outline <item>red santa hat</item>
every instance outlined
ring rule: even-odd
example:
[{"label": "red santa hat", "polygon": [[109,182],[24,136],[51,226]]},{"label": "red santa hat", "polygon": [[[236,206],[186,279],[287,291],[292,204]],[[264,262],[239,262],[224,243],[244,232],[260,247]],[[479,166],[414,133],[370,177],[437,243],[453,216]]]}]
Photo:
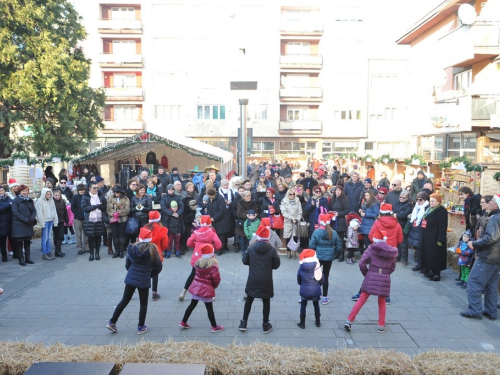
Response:
[{"label": "red santa hat", "polygon": [[212,222],[210,216],[208,215],[202,215],[200,221],[200,225],[203,226],[211,226]]},{"label": "red santa hat", "polygon": [[264,226],[265,227],[270,228],[271,226],[270,218],[268,217],[266,217],[261,219],[260,226]]},{"label": "red santa hat", "polygon": [[374,231],[373,238],[373,242],[386,242],[387,238],[387,233],[386,231],[382,231],[378,229]]},{"label": "red santa hat", "polygon": [[154,210],[149,212],[149,222],[159,222],[161,218],[161,216],[159,212]]},{"label": "red santa hat", "polygon": [[[494,197],[495,201],[500,208],[500,194],[496,194]],[[9,182],[10,184],[10,179]]]},{"label": "red santa hat", "polygon": [[380,208],[379,212],[383,214],[388,213],[392,214],[392,205],[393,204],[383,203]]},{"label": "red santa hat", "polygon": [[331,219],[331,215],[329,214],[320,214],[318,218],[318,224],[321,226],[325,227],[330,224]]},{"label": "red santa hat", "polygon": [[152,240],[152,231],[146,228],[142,228],[140,229],[139,238],[139,242],[151,242]]},{"label": "red santa hat", "polygon": [[8,181],[9,188],[16,187],[14,186],[19,186],[19,184],[16,179],[12,178],[11,177]]},{"label": "red santa hat", "polygon": [[259,226],[256,232],[257,241],[258,240],[268,240],[270,237],[270,230],[268,227],[264,226]]},{"label": "red santa hat", "polygon": [[200,249],[202,254],[202,258],[211,258],[214,254],[214,248],[213,246],[209,244],[204,244],[206,245],[202,245],[201,249]]},{"label": "red santa hat", "polygon": [[310,249],[304,249],[301,253],[299,258],[299,262],[300,264],[307,263],[316,263],[316,266],[314,272],[314,277],[317,281],[321,280],[322,276],[322,273],[321,266],[314,250]]}]

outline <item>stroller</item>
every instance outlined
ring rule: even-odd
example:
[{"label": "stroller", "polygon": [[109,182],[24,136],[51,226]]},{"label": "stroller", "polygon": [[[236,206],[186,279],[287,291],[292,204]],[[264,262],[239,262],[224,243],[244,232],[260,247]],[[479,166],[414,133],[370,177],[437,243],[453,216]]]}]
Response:
[{"label": "stroller", "polygon": [[[362,220],[360,216],[356,213],[350,213],[346,215],[346,222],[347,226],[349,226],[351,221],[354,219],[358,220],[361,225]],[[360,239],[362,239],[362,235],[361,235]]]}]

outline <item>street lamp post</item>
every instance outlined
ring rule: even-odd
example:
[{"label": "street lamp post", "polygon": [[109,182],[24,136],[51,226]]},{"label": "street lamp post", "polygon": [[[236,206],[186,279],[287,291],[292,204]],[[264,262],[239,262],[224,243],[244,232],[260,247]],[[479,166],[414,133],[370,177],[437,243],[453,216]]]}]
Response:
[{"label": "street lamp post", "polygon": [[241,163],[240,161],[241,171],[241,177],[243,181],[246,177],[247,168],[246,164],[247,142],[247,111],[248,99],[239,99],[240,109],[240,134],[241,136],[240,143]]}]

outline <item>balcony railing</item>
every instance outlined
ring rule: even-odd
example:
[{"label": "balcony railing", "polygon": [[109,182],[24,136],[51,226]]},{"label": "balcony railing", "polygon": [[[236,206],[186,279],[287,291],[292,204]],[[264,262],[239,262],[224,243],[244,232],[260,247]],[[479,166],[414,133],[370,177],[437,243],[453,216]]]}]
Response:
[{"label": "balcony railing", "polygon": [[493,115],[499,114],[500,106],[500,97],[489,97],[485,98],[472,98],[472,107],[471,120],[490,120]]},{"label": "balcony railing", "polygon": [[101,67],[127,66],[132,67],[142,67],[142,54],[114,54],[102,53],[99,57],[99,63]]},{"label": "balcony railing", "polygon": [[283,101],[322,101],[322,89],[315,87],[308,87],[306,88],[288,88],[280,89],[280,99]]},{"label": "balcony railing", "polygon": [[307,54],[303,55],[281,55],[280,60],[280,68],[302,68],[317,69],[321,69],[323,63],[321,55],[310,55]]},{"label": "balcony railing", "polygon": [[130,87],[124,87],[120,88],[104,88],[107,100],[143,100],[144,96],[144,92],[142,88]]},{"label": "balcony railing", "polygon": [[324,27],[322,23],[318,20],[305,20],[303,21],[282,21],[280,27],[280,31],[281,35],[322,35]]},{"label": "balcony railing", "polygon": [[444,67],[461,66],[469,65],[477,58],[485,58],[491,56],[496,56],[500,54],[500,22],[489,22],[485,23],[477,23],[471,26],[462,26],[452,31],[440,39],[438,44],[440,57],[444,63]]},{"label": "balcony railing", "polygon": [[319,120],[297,120],[293,121],[280,121],[279,126],[279,133],[293,133],[298,134],[296,133],[309,134],[317,134],[322,132],[322,122]]},{"label": "balcony railing", "polygon": [[102,131],[142,131],[144,128],[144,123],[143,121],[135,120],[115,120],[113,121],[104,121],[105,127]]},{"label": "balcony railing", "polygon": [[98,21],[98,28],[100,33],[142,33],[142,20],[107,20],[103,19]]}]

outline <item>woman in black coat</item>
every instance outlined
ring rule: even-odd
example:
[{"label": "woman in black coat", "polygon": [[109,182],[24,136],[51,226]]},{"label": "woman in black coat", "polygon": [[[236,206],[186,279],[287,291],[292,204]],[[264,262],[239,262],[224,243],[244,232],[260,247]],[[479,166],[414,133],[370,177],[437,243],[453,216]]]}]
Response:
[{"label": "woman in black coat", "polygon": [[[34,233],[33,231],[33,227],[36,223],[36,210],[33,200],[28,196],[29,192],[29,188],[24,185],[20,185],[18,189],[19,195],[12,202],[12,211],[13,217],[12,221],[11,234],[14,244],[13,249],[17,250],[17,254],[19,261],[19,265],[24,266],[27,264],[34,264],[30,257],[30,251],[31,239]],[[24,258],[22,253],[23,247],[25,251]]]},{"label": "woman in black coat", "polygon": [[242,260],[243,264],[249,266],[249,273],[245,290],[247,297],[244,309],[243,319],[240,322],[239,329],[246,332],[247,322],[254,298],[261,298],[263,302],[263,330],[265,334],[272,330],[272,326],[269,322],[270,306],[270,299],[274,296],[273,279],[273,270],[278,269],[280,265],[280,260],[276,249],[272,247],[268,240],[270,236],[270,230],[266,227],[260,226],[256,233],[257,241],[252,245],[243,253]]},{"label": "woman in black coat", "polygon": [[13,243],[11,235],[12,215],[12,211],[11,207],[12,203],[12,199],[5,193],[4,187],[0,184],[0,246],[2,258],[2,262],[8,262],[7,251],[7,239],[8,237],[11,244]]},{"label": "woman in black coat", "polygon": [[56,183],[57,184],[59,180],[56,177],[53,171],[53,167],[51,166],[47,166],[44,172],[45,174],[45,178],[52,178],[54,181],[54,188]]},{"label": "woman in black coat", "polygon": [[412,271],[422,271],[422,259],[423,255],[422,250],[422,236],[423,230],[422,223],[423,217],[429,205],[429,197],[426,192],[419,192],[416,199],[416,203],[413,209],[410,219],[410,224],[411,224],[408,236],[408,244],[412,246],[415,250],[416,258],[416,265],[412,269]]},{"label": "woman in black coat", "polygon": [[226,209],[226,203],[223,197],[213,188],[208,188],[207,193],[209,200],[207,206],[207,213],[211,218],[212,222],[212,226],[215,230],[222,244],[222,248],[217,252],[217,255],[222,255],[224,251],[228,251],[227,243],[228,239],[227,235],[231,229],[231,219],[229,214],[229,210]]},{"label": "woman in black coat", "polygon": [[344,238],[347,230],[346,216],[349,212],[349,199],[343,192],[343,188],[341,185],[337,185],[333,196],[329,204],[329,211],[337,213],[335,220],[331,220],[330,225],[337,233],[341,241],[341,250],[340,254],[336,254],[339,262],[344,262],[345,244]]},{"label": "woman in black coat", "polygon": [[248,249],[249,241],[244,230],[244,224],[247,218],[247,212],[251,209],[258,213],[258,206],[256,202],[250,199],[252,195],[250,191],[243,191],[242,194],[242,199],[239,201],[236,214],[237,220],[241,225],[237,225],[236,229],[236,233],[240,239],[240,246],[242,251],[244,252]]},{"label": "woman in black coat", "polygon": [[429,208],[424,215],[424,226],[422,239],[423,259],[422,268],[429,271],[424,275],[434,281],[440,281],[440,271],[447,269],[447,255],[446,240],[448,221],[448,211],[441,205],[442,197],[439,193],[435,193],[430,196]]},{"label": "woman in black coat", "polygon": [[400,260],[402,262],[402,266],[407,266],[408,262],[408,236],[409,230],[405,233],[404,229],[408,221],[408,217],[412,212],[413,209],[412,204],[409,198],[409,193],[407,190],[403,190],[400,195],[398,199],[399,200],[393,207],[393,215],[398,221],[403,231],[403,240],[398,246],[398,256],[396,260]]},{"label": "woman in black coat", "polygon": [[99,254],[101,242],[101,236],[105,235],[106,229],[104,221],[107,217],[106,211],[107,209],[107,203],[104,195],[98,192],[98,187],[95,182],[91,181],[89,185],[89,191],[84,194],[81,201],[82,209],[84,212],[84,224],[83,228],[84,234],[88,237],[90,257],[89,256],[89,261],[100,260],[100,256]]}]

